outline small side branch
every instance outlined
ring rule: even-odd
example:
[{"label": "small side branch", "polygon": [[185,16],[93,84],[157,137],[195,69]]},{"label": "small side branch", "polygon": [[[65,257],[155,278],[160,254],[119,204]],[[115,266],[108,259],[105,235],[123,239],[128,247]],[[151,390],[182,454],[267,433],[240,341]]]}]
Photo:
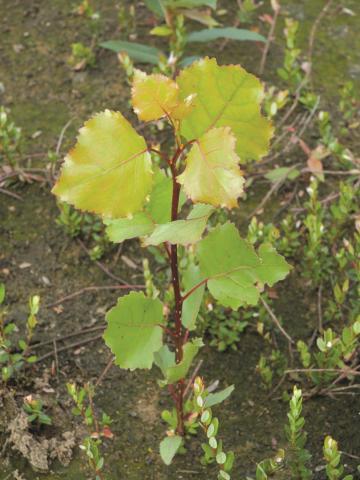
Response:
[{"label": "small side branch", "polygon": [[199,288],[203,285],[207,283],[209,279],[207,278],[206,278],[200,282],[189,290],[182,298],[182,303],[190,296]]},{"label": "small side branch", "polygon": [[278,319],[266,301],[261,297],[260,298],[260,299],[265,308],[269,314],[271,319],[282,334],[291,344],[294,344],[294,340],[292,338],[285,330],[281,325]]}]

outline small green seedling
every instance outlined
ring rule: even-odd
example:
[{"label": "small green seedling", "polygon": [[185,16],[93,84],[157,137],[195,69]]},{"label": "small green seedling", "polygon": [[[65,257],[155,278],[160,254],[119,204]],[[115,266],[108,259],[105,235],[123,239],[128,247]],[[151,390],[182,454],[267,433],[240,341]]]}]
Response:
[{"label": "small green seedling", "polygon": [[[288,444],[284,449],[280,449],[274,457],[263,460],[258,463],[256,471],[256,480],[266,480],[273,478],[299,480],[314,478],[314,472],[309,469],[307,465],[311,457],[310,453],[305,449],[306,439],[306,435],[303,429],[305,419],[301,416],[302,404],[302,392],[294,386],[293,395],[290,401],[290,410],[288,414],[289,424],[285,426]],[[344,468],[341,462],[341,453],[339,452],[337,442],[327,435],[324,442],[323,450],[326,463],[326,472],[328,480],[353,480],[353,475],[348,475],[343,477]],[[253,477],[246,477],[246,480],[254,480]]]},{"label": "small green seedling", "polygon": [[29,303],[29,313],[26,324],[26,337],[18,340],[17,346],[15,345],[12,334],[17,331],[16,325],[12,322],[6,323],[6,310],[1,309],[1,306],[5,299],[5,284],[0,284],[0,361],[2,381],[6,383],[11,378],[27,363],[30,364],[36,362],[37,357],[30,354],[31,347],[30,346],[37,323],[37,316],[40,304],[40,297],[36,295],[30,298]]},{"label": "small green seedling", "polygon": [[218,439],[219,422],[218,418],[213,416],[211,407],[225,400],[231,393],[234,388],[233,385],[218,393],[210,394],[206,391],[202,378],[198,377],[194,380],[193,391],[194,412],[198,415],[197,421],[206,436],[207,442],[202,444],[204,455],[202,459],[202,463],[207,464],[216,463],[219,469],[218,480],[230,480],[231,476],[230,473],[233,467],[235,457],[233,451],[227,452],[224,451],[222,441]]},{"label": "small green seedling", "polygon": [[[84,211],[91,211],[103,217],[110,240],[116,243],[139,237],[143,247],[160,249],[166,256],[172,294],[165,287],[156,298],[137,291],[119,298],[117,304],[105,315],[108,324],[103,338],[115,356],[115,363],[123,369],[149,369],[155,364],[163,375],[160,386],[167,386],[175,405],[176,417],[172,447],[181,447],[186,431],[186,380],[193,361],[203,344],[202,339],[193,336],[206,285],[218,304],[236,311],[245,305],[256,305],[265,285],[272,285],[286,277],[291,268],[269,243],[263,243],[257,250],[241,237],[235,225],[229,222],[211,228],[204,237],[209,218],[215,210],[234,208],[243,192],[244,180],[239,164],[262,157],[267,151],[272,128],[268,120],[261,115],[260,104],[264,89],[259,81],[239,66],[219,66],[215,59],[204,58],[185,69],[174,80],[158,74],[150,75],[136,71],[132,91],[132,105],[140,120],[146,123],[161,119],[166,120],[168,137],[173,146],[167,150],[148,145],[121,113],[107,110],[92,117],[80,131],[77,144],[65,159],[61,174],[53,190],[60,199]],[[193,261],[183,266],[180,255],[191,248]]]},{"label": "small green seedling", "polygon": [[71,45],[72,53],[69,59],[69,63],[72,68],[76,71],[84,70],[87,66],[90,67],[94,67],[96,63],[96,58],[93,49],[84,45],[82,42],[78,42]]},{"label": "small green seedling", "polygon": [[21,129],[16,126],[14,122],[10,120],[9,111],[2,106],[0,106],[0,165],[7,165],[16,166],[16,156],[19,152],[20,147],[21,143]]},{"label": "small green seedling", "polygon": [[71,206],[65,203],[58,202],[59,214],[55,222],[61,227],[66,234],[72,238],[80,238],[90,243],[89,254],[91,260],[95,261],[101,258],[109,248],[110,242],[105,231],[105,228],[103,223],[99,217],[88,213],[83,213],[76,210]]},{"label": "small green seedling", "polygon": [[88,430],[88,434],[83,440],[80,448],[87,456],[89,466],[95,475],[95,480],[104,480],[103,472],[105,461],[101,449],[104,438],[111,439],[113,436],[110,427],[112,420],[107,414],[103,412],[100,420],[95,411],[93,398],[94,396],[94,387],[88,383],[79,388],[74,384],[68,383],[67,388],[68,392],[75,404],[72,413],[76,416],[81,416],[84,424]]},{"label": "small green seedling", "polygon": [[98,21],[100,17],[99,13],[95,11],[92,5],[91,4],[90,0],[82,0],[80,4],[77,6],[76,10],[76,14],[85,16],[91,20],[96,21]]},{"label": "small green seedling", "polygon": [[269,356],[261,355],[256,368],[259,373],[263,383],[268,389],[272,386],[274,375],[278,378],[283,376],[286,368],[287,368],[287,359],[285,355],[279,350],[273,350]]},{"label": "small green seedling", "polygon": [[[174,74],[178,68],[186,66],[201,57],[197,56],[184,56],[187,46],[191,43],[207,43],[221,39],[241,41],[247,41],[266,42],[265,38],[257,32],[250,30],[232,27],[219,28],[219,24],[212,15],[217,6],[217,0],[146,0],[145,4],[161,23],[151,30],[150,34],[168,41],[168,50],[166,54],[160,49],[140,43],[116,40],[103,42],[101,46],[121,54],[127,54],[132,61],[151,64],[155,69],[167,74]],[[121,19],[122,30],[126,32],[129,24],[134,24],[135,13],[123,7]],[[186,24],[187,20],[195,21],[208,27],[188,33]],[[125,58],[121,56],[121,64]]]},{"label": "small green seedling", "polygon": [[330,328],[324,331],[322,336],[318,337],[316,343],[318,351],[312,355],[307,345],[303,341],[299,340],[297,344],[297,349],[299,353],[303,367],[309,370],[307,374],[314,384],[320,387],[331,383],[339,374],[342,368],[343,371],[342,376],[351,378],[352,374],[351,369],[349,363],[353,360],[359,348],[360,332],[360,316],[352,325],[344,328],[339,336]]},{"label": "small green seedling", "polygon": [[323,449],[324,457],[326,461],[326,472],[328,480],[353,480],[354,477],[351,475],[347,475],[343,477],[344,467],[341,463],[341,454],[338,449],[338,445],[336,441],[330,436],[326,436],[324,441],[324,445]]},{"label": "small green seedling", "polygon": [[256,480],[267,480],[271,477],[276,476],[276,472],[277,473],[284,468],[285,460],[285,451],[282,449],[280,449],[273,458],[264,459],[257,465],[256,474]]},{"label": "small green seedling", "polygon": [[44,407],[43,403],[40,399],[36,399],[31,396],[33,395],[29,395],[24,398],[23,408],[27,415],[28,422],[35,425],[39,427],[42,425],[51,425],[52,421],[51,417],[44,412]]},{"label": "small green seedling", "polygon": [[301,415],[302,411],[302,391],[295,386],[293,390],[293,394],[289,403],[290,409],[288,416],[288,425],[285,426],[285,431],[289,445],[288,448],[288,460],[290,469],[292,474],[291,478],[305,480],[312,478],[312,474],[308,467],[308,463],[311,457],[311,455],[305,447],[307,439],[307,435],[303,428],[305,421]]},{"label": "small green seedling", "polygon": [[297,34],[299,26],[299,22],[294,20],[291,18],[285,18],[285,27],[284,32],[286,43],[285,57],[284,58],[283,66],[277,70],[279,77],[287,83],[292,88],[297,87],[301,83],[304,74],[302,70],[301,71],[300,58],[301,50],[297,46]]}]

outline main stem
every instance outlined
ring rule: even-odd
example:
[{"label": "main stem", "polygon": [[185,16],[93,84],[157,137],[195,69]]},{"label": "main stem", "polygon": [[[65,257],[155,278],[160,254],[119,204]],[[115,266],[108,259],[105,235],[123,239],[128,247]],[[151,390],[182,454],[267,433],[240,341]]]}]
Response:
[{"label": "main stem", "polygon": [[[174,292],[175,306],[174,318],[175,322],[174,336],[175,348],[175,359],[177,364],[180,363],[183,357],[183,347],[185,339],[182,334],[182,323],[181,319],[182,311],[182,299],[180,287],[178,264],[178,259],[177,244],[170,244],[170,258],[172,279],[172,283]],[[176,152],[170,163],[173,184],[172,199],[171,220],[176,221],[178,217],[178,211],[181,185],[176,182],[177,170],[176,163],[182,152],[182,148],[180,146]],[[178,422],[177,427],[177,433],[183,436],[185,432],[184,425],[184,407],[183,403],[184,397],[184,379],[180,379],[176,385],[174,395],[177,413]]]}]

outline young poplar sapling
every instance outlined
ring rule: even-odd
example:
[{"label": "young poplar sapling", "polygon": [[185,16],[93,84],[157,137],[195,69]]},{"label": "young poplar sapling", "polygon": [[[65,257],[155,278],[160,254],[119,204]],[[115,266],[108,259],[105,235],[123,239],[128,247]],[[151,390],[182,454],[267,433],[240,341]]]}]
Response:
[{"label": "young poplar sapling", "polygon": [[[179,73],[175,80],[160,74],[148,75],[140,71],[135,72],[132,88],[132,106],[140,121],[147,123],[163,119],[169,123],[169,136],[173,141],[173,148],[153,147],[134,129],[121,113],[107,110],[92,117],[80,131],[75,148],[65,158],[61,174],[52,192],[59,198],[81,210],[95,212],[103,217],[109,238],[117,243],[140,236],[142,247],[156,246],[164,251],[168,259],[174,298],[171,313],[167,315],[160,297],[150,297],[137,290],[119,298],[117,304],[106,315],[107,327],[103,338],[115,356],[115,363],[123,369],[150,369],[155,362],[164,376],[161,384],[168,387],[176,409],[176,424],[160,450],[169,462],[183,443],[188,421],[184,407],[187,387],[186,378],[192,363],[203,344],[201,338],[193,338],[197,316],[206,286],[219,304],[236,310],[243,305],[255,305],[265,284],[272,286],[288,274],[290,267],[270,244],[262,244],[257,251],[241,237],[235,225],[229,221],[207,230],[208,218],[218,208],[236,208],[244,187],[244,175],[238,164],[258,160],[267,153],[273,129],[270,122],[260,114],[264,88],[259,80],[237,65],[218,66],[216,59],[204,58]],[[179,246],[191,248],[194,253],[185,270],[179,268]]]}]

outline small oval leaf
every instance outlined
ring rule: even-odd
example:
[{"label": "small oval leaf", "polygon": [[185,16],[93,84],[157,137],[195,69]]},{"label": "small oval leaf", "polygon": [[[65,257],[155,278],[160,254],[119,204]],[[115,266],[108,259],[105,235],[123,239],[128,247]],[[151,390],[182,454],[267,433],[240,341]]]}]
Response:
[{"label": "small oval leaf", "polygon": [[173,459],[181,445],[183,440],[182,437],[175,435],[176,436],[171,436],[167,437],[161,441],[160,446],[160,454],[163,461],[166,465],[170,465]]}]

